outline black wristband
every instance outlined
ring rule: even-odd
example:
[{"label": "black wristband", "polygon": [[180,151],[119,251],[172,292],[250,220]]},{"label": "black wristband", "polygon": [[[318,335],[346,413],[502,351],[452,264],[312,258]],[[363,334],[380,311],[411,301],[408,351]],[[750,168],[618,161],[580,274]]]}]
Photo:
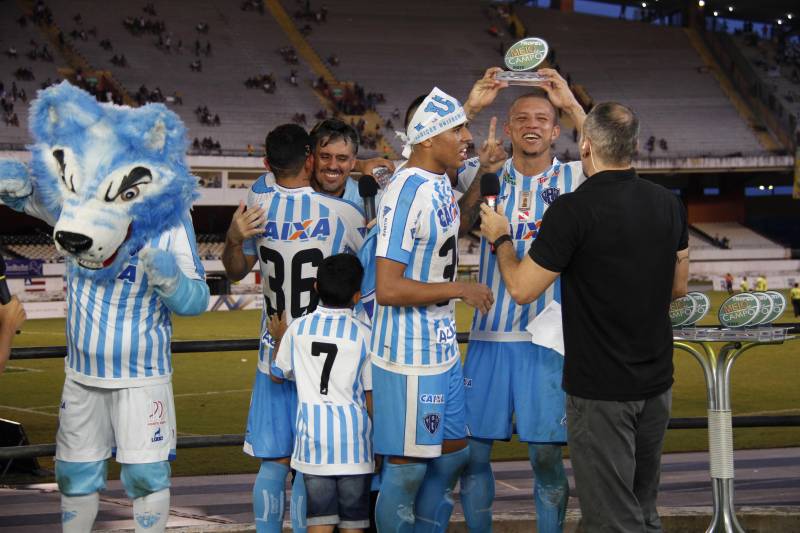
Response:
[{"label": "black wristband", "polygon": [[506,242],[512,242],[512,239],[510,235],[506,234],[499,236],[493,243],[493,246],[496,251],[499,247],[499,246]]}]

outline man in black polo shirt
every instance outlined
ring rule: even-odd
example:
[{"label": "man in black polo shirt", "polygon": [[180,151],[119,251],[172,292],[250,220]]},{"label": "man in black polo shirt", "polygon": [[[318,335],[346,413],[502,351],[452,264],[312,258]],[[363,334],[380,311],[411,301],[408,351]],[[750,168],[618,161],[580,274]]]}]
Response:
[{"label": "man in black polo shirt", "polygon": [[639,178],[630,165],[637,148],[638,120],[631,110],[615,102],[597,105],[585,119],[580,146],[583,169],[588,178],[575,192],[557,198],[544,215],[540,231],[528,254],[519,260],[509,243],[509,220],[483,205],[481,231],[495,247],[502,277],[512,297],[520,304],[531,302],[561,274],[565,358],[563,387],[567,394],[568,440],[584,524],[587,532],[661,532],[656,506],[662,446],[670,411],[673,376],[671,330],[668,309],[671,299],[686,293],[688,274],[688,237],[685,211],[679,199],[662,187]]}]

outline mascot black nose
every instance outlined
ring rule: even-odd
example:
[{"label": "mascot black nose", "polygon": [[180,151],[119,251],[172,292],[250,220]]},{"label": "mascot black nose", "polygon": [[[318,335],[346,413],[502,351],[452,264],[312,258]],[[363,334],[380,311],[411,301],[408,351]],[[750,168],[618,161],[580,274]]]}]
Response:
[{"label": "mascot black nose", "polygon": [[55,240],[66,250],[71,253],[76,254],[91,248],[93,242],[91,238],[82,234],[64,231],[57,231],[55,234]]}]

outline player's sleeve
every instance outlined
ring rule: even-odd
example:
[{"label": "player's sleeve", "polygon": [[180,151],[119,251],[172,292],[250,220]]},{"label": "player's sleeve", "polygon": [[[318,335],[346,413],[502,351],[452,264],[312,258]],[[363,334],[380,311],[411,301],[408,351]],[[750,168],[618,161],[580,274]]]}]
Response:
[{"label": "player's sleeve", "polygon": [[179,269],[189,278],[195,280],[205,280],[205,272],[197,250],[197,243],[191,219],[191,215],[188,212],[181,220],[180,225],[174,229],[170,243],[170,252],[175,256]]},{"label": "player's sleeve", "polygon": [[421,186],[425,181],[421,178],[411,175],[401,187],[394,187],[384,197],[377,214],[378,238],[377,236],[376,256],[385,258],[405,264],[409,263],[414,241],[419,235],[422,219],[428,219],[423,215],[424,203],[419,194]]},{"label": "player's sleeve", "polygon": [[353,253],[357,253],[363,246],[365,236],[367,232],[364,215],[360,208],[348,205],[344,215],[345,233],[345,249],[349,248]]},{"label": "player's sleeve", "polygon": [[479,167],[479,157],[474,157],[465,161],[463,165],[457,169],[457,182],[454,189],[462,194],[464,194],[473,182],[477,175]]},{"label": "player's sleeve", "polygon": [[370,391],[373,389],[372,382],[372,365],[370,361],[366,338],[362,338],[361,351],[362,371],[360,376],[363,388],[366,391]]},{"label": "player's sleeve", "polygon": [[293,331],[287,331],[280,343],[277,354],[271,366],[271,372],[273,376],[283,379],[294,379],[293,358],[293,354],[295,347],[295,336]]},{"label": "player's sleeve", "polygon": [[569,200],[570,194],[557,199],[545,212],[540,229],[529,251],[530,258],[541,267],[552,272],[563,272],[570,262],[575,251],[578,247],[581,239],[581,233],[579,225],[579,217],[572,210]]}]

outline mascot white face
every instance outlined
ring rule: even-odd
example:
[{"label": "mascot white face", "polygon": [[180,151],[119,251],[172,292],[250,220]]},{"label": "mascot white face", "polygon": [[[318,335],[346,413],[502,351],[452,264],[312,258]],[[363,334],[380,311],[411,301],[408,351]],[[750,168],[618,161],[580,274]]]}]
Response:
[{"label": "mascot white face", "polygon": [[148,241],[179,222],[182,215],[188,211],[196,194],[197,179],[190,174],[185,162],[186,132],[179,118],[161,104],[151,104],[138,108],[100,104],[89,94],[64,82],[40,92],[31,109],[31,130],[36,142],[32,147],[31,177],[37,200],[56,221],[53,236],[58,250],[72,259],[80,274],[97,279],[109,279],[115,276],[124,264]]}]

